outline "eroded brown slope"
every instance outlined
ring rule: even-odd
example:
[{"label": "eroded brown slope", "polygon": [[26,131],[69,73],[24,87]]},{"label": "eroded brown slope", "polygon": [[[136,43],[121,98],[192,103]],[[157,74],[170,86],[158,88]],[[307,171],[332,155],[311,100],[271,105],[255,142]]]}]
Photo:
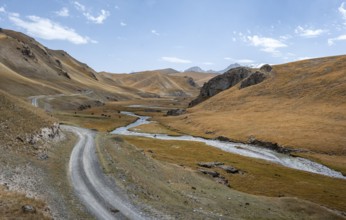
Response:
[{"label": "eroded brown slope", "polygon": [[106,97],[110,97],[114,99],[127,99],[140,98],[135,94],[133,94],[114,85],[109,85],[103,82],[95,71],[87,65],[78,61],[64,51],[58,50],[50,50],[35,40],[21,33],[9,30],[1,29],[0,34],[0,88],[12,94],[25,97],[34,95],[51,94],[58,94],[62,93],[69,94],[92,89],[95,99],[103,99]]},{"label": "eroded brown slope", "polygon": [[130,89],[136,90],[137,94],[146,94],[154,96],[167,97],[167,96],[186,97],[191,97],[197,95],[198,91],[199,91],[198,87],[194,82],[192,78],[181,76],[177,76],[176,73],[169,73],[165,70],[157,70],[153,71],[147,71],[130,74],[116,74],[102,73],[101,75],[108,78],[109,82],[118,86],[125,86]]},{"label": "eroded brown slope", "polygon": [[34,95],[51,94],[72,94],[79,93],[83,91],[92,91],[92,98],[105,101],[113,100],[130,100],[150,97],[167,96],[179,96],[190,97],[198,94],[198,88],[190,83],[194,80],[181,76],[175,76],[176,71],[172,69],[167,69],[155,71],[149,71],[132,74],[123,74],[117,75],[102,73],[98,73],[87,65],[77,60],[64,51],[60,50],[52,50],[47,48],[32,38],[21,33],[9,30],[0,29],[0,88],[12,94],[25,97]]},{"label": "eroded brown slope", "polygon": [[188,114],[180,116],[178,121],[176,117],[163,118],[162,121],[180,130],[209,137],[224,136],[245,142],[250,138],[279,143],[280,145],[306,149],[314,151],[342,155],[346,155],[346,110],[346,56],[338,56],[302,61],[274,66],[271,77],[259,84],[239,90],[239,84],[214,96],[192,108],[188,110]]}]

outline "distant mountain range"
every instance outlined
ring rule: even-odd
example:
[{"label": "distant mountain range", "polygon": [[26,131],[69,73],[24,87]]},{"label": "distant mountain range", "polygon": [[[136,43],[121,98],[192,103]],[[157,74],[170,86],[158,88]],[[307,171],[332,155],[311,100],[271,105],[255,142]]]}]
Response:
[{"label": "distant mountain range", "polygon": [[237,63],[235,63],[228,66],[228,67],[222,70],[217,71],[213,70],[204,70],[201,68],[197,66],[192,67],[185,70],[184,72],[191,72],[208,73],[221,74],[231,69],[236,68],[242,66]]}]

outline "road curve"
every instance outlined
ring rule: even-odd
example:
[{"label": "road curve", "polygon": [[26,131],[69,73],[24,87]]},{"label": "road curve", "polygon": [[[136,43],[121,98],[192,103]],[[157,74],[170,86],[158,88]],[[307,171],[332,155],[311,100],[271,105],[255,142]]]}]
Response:
[{"label": "road curve", "polygon": [[39,107],[38,103],[38,99],[47,98],[55,98],[65,96],[73,96],[88,95],[94,92],[91,90],[86,90],[86,91],[78,93],[70,94],[63,94],[47,95],[43,95],[31,96],[27,98],[30,100],[31,100],[31,104],[36,107]]},{"label": "road curve", "polygon": [[[98,219],[112,220],[113,219],[144,219],[132,205],[126,201],[124,194],[120,191],[112,180],[104,174],[98,161],[95,149],[95,141],[94,143],[95,132],[88,129],[79,128],[73,126],[61,125],[60,128],[66,131],[75,133],[79,139],[72,151],[69,163],[69,177],[73,187],[78,197],[91,213]],[[38,99],[53,97],[84,95],[92,93],[94,91],[87,91],[82,93],[67,95],[62,94],[52,95],[43,95],[27,97],[30,99],[33,106],[38,107]]]},{"label": "road curve", "polygon": [[98,219],[144,219],[132,205],[124,201],[124,199],[112,180],[104,174],[100,166],[95,150],[95,144],[94,139],[95,133],[90,130],[71,126],[62,125],[61,128],[67,131],[75,133],[79,138],[71,154],[69,165],[69,173],[72,184],[77,195],[90,212]]}]

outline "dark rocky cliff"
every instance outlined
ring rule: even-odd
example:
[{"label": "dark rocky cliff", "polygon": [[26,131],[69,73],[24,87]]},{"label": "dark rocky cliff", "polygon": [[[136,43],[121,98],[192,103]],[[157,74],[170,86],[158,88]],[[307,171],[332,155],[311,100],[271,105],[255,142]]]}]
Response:
[{"label": "dark rocky cliff", "polygon": [[261,70],[257,70],[246,67],[240,67],[232,69],[224,73],[213,78],[203,85],[203,86],[198,97],[189,103],[189,107],[192,107],[219,93],[236,85],[240,83],[239,90],[262,82],[267,78],[269,72],[271,72],[272,68],[270,65],[266,64],[259,69]]}]

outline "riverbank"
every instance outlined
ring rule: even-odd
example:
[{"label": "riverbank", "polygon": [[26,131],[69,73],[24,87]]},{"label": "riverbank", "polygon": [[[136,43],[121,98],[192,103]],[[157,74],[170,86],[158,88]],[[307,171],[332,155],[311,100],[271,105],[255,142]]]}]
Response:
[{"label": "riverbank", "polygon": [[[198,162],[213,161],[219,161],[234,166],[242,171],[241,175],[234,175],[225,172],[216,167],[210,169],[223,175],[234,189],[253,194],[277,197],[289,197],[293,196],[307,200],[338,210],[346,212],[346,201],[340,196],[340,192],[346,190],[345,185],[345,180],[341,179],[332,178],[325,176],[292,169],[284,167],[277,163],[272,163],[271,159],[280,157],[280,155],[273,151],[271,157],[268,155],[268,151],[258,148],[256,152],[264,154],[264,158],[260,159],[252,158],[223,151],[192,140],[195,138],[187,136],[178,137],[176,136],[170,137],[166,135],[139,133],[129,131],[126,129],[134,129],[139,125],[148,123],[149,117],[141,116],[138,121],[125,127],[119,128],[112,133],[127,135],[122,138],[129,143],[144,150],[145,154],[160,161],[176,164],[193,170],[197,170],[201,167],[196,166]],[[292,162],[301,159],[289,156],[284,154],[280,158],[286,161]],[[307,168],[311,163],[302,165],[298,165],[298,168]],[[322,167],[318,165],[314,165],[317,170]],[[235,145],[237,150],[242,147]],[[228,145],[222,141],[221,145]],[[270,162],[262,160],[268,158]],[[127,113],[129,116],[134,114]],[[220,143],[214,140],[216,143]]]},{"label": "riverbank", "polygon": [[[285,193],[295,188],[300,191],[294,192],[301,194],[307,188],[300,188],[291,184],[299,178],[306,177],[306,173],[297,171],[279,166],[274,166],[266,162],[233,155],[200,143],[183,141],[167,141],[140,137],[112,135],[105,133],[99,133],[97,140],[98,154],[106,173],[115,178],[136,204],[146,205],[153,218],[178,219],[275,219],[303,219],[307,218],[322,219],[345,219],[338,212],[327,209],[315,203],[309,202],[291,194],[287,194],[279,198],[277,193]],[[217,182],[211,177],[198,172],[196,162],[207,161],[215,161],[225,162],[242,170],[243,174],[228,175],[217,170],[230,181],[231,188]],[[247,193],[262,195],[264,189],[270,190],[272,197],[256,196]],[[245,188],[249,186],[257,189],[257,193],[251,192]],[[282,172],[283,178],[273,176],[275,172]],[[335,178],[323,177],[315,181],[330,179],[334,182]],[[245,185],[244,192],[239,192],[240,184]],[[280,189],[276,186],[281,183],[288,187]],[[311,179],[321,175],[310,174]],[[284,184],[292,174],[293,179]],[[154,207],[158,212],[150,212]],[[344,182],[340,181],[340,186],[344,186]],[[257,180],[263,173],[267,174]],[[317,183],[312,181],[311,186]],[[334,191],[332,195],[338,195]],[[334,190],[345,190],[344,188]]]}]

